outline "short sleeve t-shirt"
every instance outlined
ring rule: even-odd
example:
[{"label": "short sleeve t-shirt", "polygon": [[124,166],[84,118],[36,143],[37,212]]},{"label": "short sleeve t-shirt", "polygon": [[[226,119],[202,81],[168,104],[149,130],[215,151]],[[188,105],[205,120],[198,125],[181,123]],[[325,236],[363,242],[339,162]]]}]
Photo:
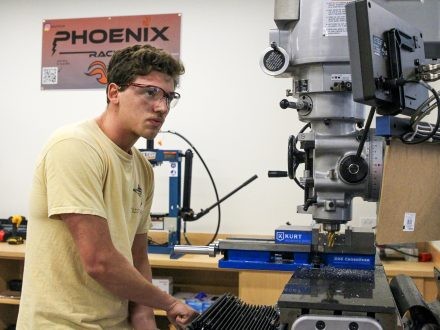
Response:
[{"label": "short sleeve t-shirt", "polygon": [[22,292],[17,329],[130,329],[127,319],[128,315],[128,301],[120,299],[105,289],[87,274],[82,265],[72,237],[64,222],[60,220],[60,214],[73,213],[95,215],[101,217],[107,221],[112,241],[118,251],[132,263],[131,247],[136,234],[147,233],[150,225],[150,213],[154,186],[153,170],[149,163],[137,149],[132,148],[131,155],[122,150],[105,135],[94,120],[91,120],[59,129],[52,137],[44,149],[37,164],[32,187],[26,245],[26,252]]}]

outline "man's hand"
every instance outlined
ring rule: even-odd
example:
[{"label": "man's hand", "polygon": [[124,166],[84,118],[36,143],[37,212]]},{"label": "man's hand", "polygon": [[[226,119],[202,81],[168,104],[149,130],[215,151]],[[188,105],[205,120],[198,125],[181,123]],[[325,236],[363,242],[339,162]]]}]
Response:
[{"label": "man's hand", "polygon": [[183,303],[178,300],[175,300],[175,301],[167,311],[166,311],[169,321],[176,325],[180,327],[183,327],[189,323],[198,316],[198,313],[187,305]]}]

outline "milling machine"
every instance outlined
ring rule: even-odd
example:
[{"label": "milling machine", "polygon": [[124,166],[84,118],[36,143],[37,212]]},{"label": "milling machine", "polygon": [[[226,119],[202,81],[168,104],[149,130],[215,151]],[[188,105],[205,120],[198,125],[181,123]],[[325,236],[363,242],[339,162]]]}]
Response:
[{"label": "milling machine", "polygon": [[[275,22],[278,28],[270,32],[270,46],[263,53],[259,64],[266,74],[292,79],[292,85],[279,105],[284,109],[296,109],[299,119],[306,124],[298,134],[289,138],[287,171],[269,171],[270,177],[290,177],[304,192],[304,203],[298,207],[298,212],[311,214],[315,224],[310,227],[288,225],[276,229],[273,240],[231,239],[221,240],[207,247],[179,246],[174,249],[178,252],[215,255],[220,252],[224,255],[218,267],[245,269],[295,270],[280,297],[277,306],[280,312],[280,329],[396,329],[402,326],[401,319],[414,301],[421,304],[420,299],[396,298],[393,293],[405,290],[391,289],[380,261],[376,256],[374,231],[349,226],[352,216],[352,201],[355,196],[373,202],[378,201],[381,185],[385,143],[393,136],[401,138],[405,143],[414,144],[437,139],[439,124],[431,125],[420,121],[430,110],[428,90],[434,93],[435,101],[439,102],[437,93],[425,81],[437,80],[438,65],[427,59],[423,35],[421,31],[384,8],[388,1],[348,0],[275,0]],[[440,10],[438,1],[414,1],[419,11]],[[440,325],[439,315],[426,306],[427,313],[433,318],[423,317],[431,325]],[[381,115],[376,126],[379,132],[369,127],[376,113]],[[298,178],[296,173],[300,164],[304,164],[303,176]],[[367,119],[365,105],[371,106]],[[405,301],[402,313],[399,303],[401,300]]]}]

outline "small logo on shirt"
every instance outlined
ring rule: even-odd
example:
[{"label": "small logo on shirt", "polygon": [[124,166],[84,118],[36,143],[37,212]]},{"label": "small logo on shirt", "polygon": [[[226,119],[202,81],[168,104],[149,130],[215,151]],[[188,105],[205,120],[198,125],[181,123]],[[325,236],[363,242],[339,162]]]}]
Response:
[{"label": "small logo on shirt", "polygon": [[138,184],[137,188],[133,188],[133,192],[134,192],[140,197],[142,197],[142,189],[139,184]]},{"label": "small logo on shirt", "polygon": [[140,185],[138,183],[137,188],[133,188],[133,192],[137,194],[139,196],[140,200],[140,205],[137,207],[132,207],[132,213],[134,214],[141,213],[142,209],[143,201],[143,191]]}]

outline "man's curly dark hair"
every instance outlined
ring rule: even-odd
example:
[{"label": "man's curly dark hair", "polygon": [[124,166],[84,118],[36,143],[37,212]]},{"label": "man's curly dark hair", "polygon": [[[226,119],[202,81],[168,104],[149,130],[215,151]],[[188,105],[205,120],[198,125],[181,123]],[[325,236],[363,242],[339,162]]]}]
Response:
[{"label": "man's curly dark hair", "polygon": [[[180,77],[185,71],[183,64],[170,54],[163,50],[147,44],[145,45],[135,45],[116,51],[111,58],[107,68],[107,87],[110,83],[114,83],[120,86],[126,86],[134,81],[137,76],[147,75],[153,71],[161,72],[168,75],[173,78],[175,87],[177,85]],[[109,103],[108,98],[106,103]]]}]

